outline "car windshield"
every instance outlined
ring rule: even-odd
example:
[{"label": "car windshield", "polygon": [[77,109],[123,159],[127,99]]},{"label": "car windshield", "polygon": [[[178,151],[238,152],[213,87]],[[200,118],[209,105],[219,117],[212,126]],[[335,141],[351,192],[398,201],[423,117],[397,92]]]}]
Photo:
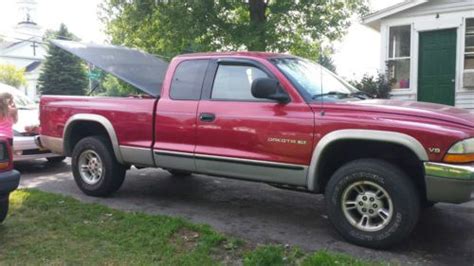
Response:
[{"label": "car windshield", "polygon": [[25,108],[26,109],[33,108],[36,104],[26,96],[21,94],[22,93],[16,93],[13,95],[14,101],[16,106],[21,109]]},{"label": "car windshield", "polygon": [[334,74],[318,64],[305,59],[297,58],[276,58],[271,60],[277,67],[293,84],[307,99],[318,100],[324,97],[329,97],[337,99],[346,98],[361,92]]}]

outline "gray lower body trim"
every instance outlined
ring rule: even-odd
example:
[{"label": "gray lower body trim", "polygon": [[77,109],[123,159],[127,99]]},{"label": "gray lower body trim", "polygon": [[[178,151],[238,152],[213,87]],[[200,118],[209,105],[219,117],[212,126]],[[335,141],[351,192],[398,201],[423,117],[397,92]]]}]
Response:
[{"label": "gray lower body trim", "polygon": [[41,145],[45,148],[51,151],[56,154],[63,155],[64,153],[63,138],[52,137],[50,136],[41,135],[40,138]]},{"label": "gray lower body trim", "polygon": [[122,158],[125,163],[142,166],[155,166],[154,161],[152,153],[150,148],[144,148],[129,146],[120,146],[120,153],[122,154]]},{"label": "gray lower body trim", "polygon": [[291,164],[257,160],[228,157],[197,154],[167,151],[159,150],[155,150],[155,157],[156,163],[159,167],[184,170],[195,171],[206,174],[216,175],[220,175],[228,177],[238,178],[262,182],[278,183],[298,186],[302,186],[306,185],[306,177],[309,166],[303,165]]},{"label": "gray lower body trim", "polygon": [[462,203],[473,199],[474,187],[474,165],[456,165],[440,163],[434,163],[428,162],[424,164],[425,170],[425,179],[427,195],[427,199],[434,202]]},{"label": "gray lower body trim", "polygon": [[156,166],[167,169],[174,169],[190,171],[195,172],[197,171],[194,159],[194,155],[191,153],[179,152],[163,150],[154,150],[154,158]]}]

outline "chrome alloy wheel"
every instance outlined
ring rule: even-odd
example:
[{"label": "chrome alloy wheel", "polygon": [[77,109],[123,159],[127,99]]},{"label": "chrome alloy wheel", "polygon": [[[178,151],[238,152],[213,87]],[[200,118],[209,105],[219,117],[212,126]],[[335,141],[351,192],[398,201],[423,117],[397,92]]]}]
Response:
[{"label": "chrome alloy wheel", "polygon": [[352,184],[345,189],[342,196],[342,208],[345,218],[355,227],[360,230],[368,232],[374,232],[383,229],[391,220],[394,212],[391,198],[387,191],[377,184],[369,181],[360,181]]},{"label": "chrome alloy wheel", "polygon": [[98,183],[102,178],[105,171],[103,167],[102,161],[99,155],[95,151],[91,150],[85,150],[80,156],[78,162],[79,168],[79,172],[82,180],[89,185],[94,185]]}]

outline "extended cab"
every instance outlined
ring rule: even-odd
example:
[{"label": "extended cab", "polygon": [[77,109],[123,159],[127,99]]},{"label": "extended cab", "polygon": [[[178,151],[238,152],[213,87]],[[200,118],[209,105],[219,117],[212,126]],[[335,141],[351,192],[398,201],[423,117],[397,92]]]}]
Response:
[{"label": "extended cab", "polygon": [[465,110],[435,104],[371,99],[330,72],[309,60],[282,54],[248,52],[191,54],[175,57],[170,64],[135,50],[110,46],[93,46],[63,41],[54,43],[140,89],[148,96],[126,98],[43,96],[40,103],[41,139],[43,145],[57,153],[72,157],[72,168],[76,183],[84,193],[94,196],[107,196],[119,189],[130,166],[163,168],[175,174],[199,173],[268,183],[282,188],[325,194],[330,219],[338,231],[348,240],[359,245],[382,248],[400,241],[409,235],[417,221],[421,208],[437,202],[459,203],[471,200],[474,183],[474,115]]}]

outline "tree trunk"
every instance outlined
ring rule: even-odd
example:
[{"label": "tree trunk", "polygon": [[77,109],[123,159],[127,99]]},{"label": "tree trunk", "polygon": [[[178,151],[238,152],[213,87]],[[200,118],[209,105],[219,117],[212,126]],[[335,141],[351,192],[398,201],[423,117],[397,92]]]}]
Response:
[{"label": "tree trunk", "polygon": [[265,0],[249,0],[250,21],[251,29],[250,34],[254,37],[248,41],[248,49],[254,51],[265,51],[267,46],[265,25],[267,20],[266,16],[266,12],[267,4]]}]

